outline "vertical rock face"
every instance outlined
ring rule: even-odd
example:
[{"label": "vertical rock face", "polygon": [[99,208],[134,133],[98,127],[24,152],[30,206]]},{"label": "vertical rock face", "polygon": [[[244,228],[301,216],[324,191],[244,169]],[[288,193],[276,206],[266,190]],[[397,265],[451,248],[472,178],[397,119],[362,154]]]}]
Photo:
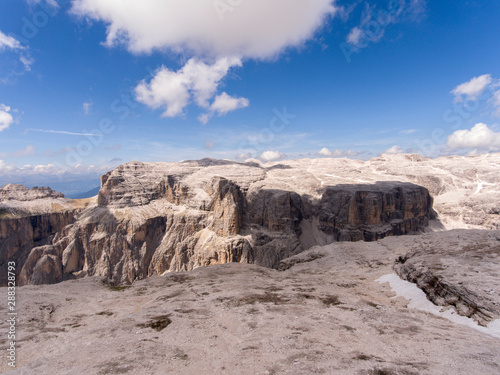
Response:
[{"label": "vertical rock face", "polygon": [[332,236],[338,241],[373,241],[383,238],[388,235],[401,235],[406,233],[415,232],[428,225],[428,220],[434,217],[432,209],[432,198],[426,188],[410,184],[402,184],[396,187],[386,184],[341,186],[327,189],[323,195],[319,207],[319,228],[324,232]]},{"label": "vertical rock face", "polygon": [[217,177],[212,180],[211,186],[209,184],[208,193],[212,199],[208,207],[208,211],[213,211],[214,215],[214,220],[211,228],[217,235],[227,237],[239,234],[241,228],[242,220],[243,197],[238,186],[224,178]]},{"label": "vertical rock face", "polygon": [[204,160],[191,162],[166,164],[158,163],[149,164],[134,162],[119,167],[103,176],[97,202],[78,213],[67,211],[43,217],[34,216],[18,219],[0,221],[0,238],[4,239],[2,260],[15,255],[19,261],[21,285],[51,283],[91,275],[103,276],[113,283],[129,283],[152,275],[175,271],[187,271],[199,267],[232,262],[242,262],[277,268],[281,260],[314,245],[337,241],[371,241],[391,235],[399,235],[422,230],[433,216],[432,199],[425,188],[408,183],[388,182],[359,185],[341,184],[323,186],[306,179],[293,183],[294,178],[305,174],[304,170],[280,165],[267,169],[255,163],[242,164],[233,162]]},{"label": "vertical rock face", "polygon": [[20,270],[32,249],[50,243],[55,235],[60,232],[67,226],[75,221],[75,211],[64,211],[64,212],[36,215],[18,218],[4,219],[0,220],[0,285],[6,285],[7,271],[7,261],[15,261],[18,270]]}]

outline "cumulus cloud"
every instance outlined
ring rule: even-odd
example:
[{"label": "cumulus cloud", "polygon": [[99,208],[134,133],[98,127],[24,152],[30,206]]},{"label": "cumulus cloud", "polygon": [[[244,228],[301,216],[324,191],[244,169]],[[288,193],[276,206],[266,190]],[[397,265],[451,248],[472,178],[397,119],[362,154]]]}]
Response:
[{"label": "cumulus cloud", "polygon": [[477,99],[486,89],[493,81],[493,80],[490,74],[486,74],[474,78],[467,82],[460,84],[456,88],[450,92],[455,95],[455,102],[462,102],[464,98],[471,100]]},{"label": "cumulus cloud", "polygon": [[281,152],[277,151],[265,151],[260,155],[260,159],[261,159],[265,161],[272,161],[280,159],[284,157],[284,156]]},{"label": "cumulus cloud", "polygon": [[[207,64],[193,57],[177,72],[172,71],[165,67],[160,68],[150,82],[142,81],[135,89],[137,100],[153,109],[164,108],[163,117],[175,117],[181,115],[185,107],[193,100],[199,107],[210,109],[211,113],[216,112],[220,114],[224,114],[232,110],[248,106],[248,100],[244,98],[234,98],[225,93],[217,96],[212,104],[208,103],[215,95],[219,85],[232,67],[240,67],[242,63],[239,58],[221,58],[211,65]],[[199,120],[206,123],[211,115],[206,113]]]},{"label": "cumulus cloud", "polygon": [[20,42],[16,39],[12,37],[6,35],[0,31],[0,52],[6,49],[10,49],[14,50],[19,49],[23,49]]},{"label": "cumulus cloud", "polygon": [[248,107],[249,103],[248,99],[240,97],[233,97],[229,95],[225,92],[221,93],[223,94],[217,96],[214,101],[210,107],[211,110],[220,114],[225,114],[236,109]]},{"label": "cumulus cloud", "polygon": [[390,148],[384,151],[383,154],[387,154],[391,155],[404,153],[400,146],[396,145],[395,145]]},{"label": "cumulus cloud", "polygon": [[495,132],[483,123],[478,123],[470,130],[460,130],[456,131],[449,136],[447,140],[447,145],[451,150],[464,149],[477,149],[485,151],[500,151],[500,132]]},{"label": "cumulus cloud", "polygon": [[210,106],[210,111],[199,116],[198,119],[202,123],[206,124],[212,116],[216,113],[220,116],[227,114],[229,112],[242,108],[249,107],[249,101],[247,98],[239,97],[233,97],[224,92],[221,94],[216,96],[213,102]]},{"label": "cumulus cloud", "polygon": [[359,153],[355,151],[351,150],[346,150],[348,151],[338,149],[332,150],[329,149],[325,147],[318,152],[318,155],[322,156],[331,157],[342,157],[351,156],[351,157],[359,155]]},{"label": "cumulus cloud", "polygon": [[328,148],[325,147],[321,149],[318,153],[319,155],[324,156],[331,156],[332,153],[331,152]]},{"label": "cumulus cloud", "polygon": [[0,104],[0,132],[5,130],[9,128],[10,126],[14,121],[13,117],[10,112],[11,112],[11,108],[3,104]]},{"label": "cumulus cloud", "polygon": [[69,167],[58,163],[50,163],[48,164],[38,164],[34,165],[28,164],[18,167],[14,165],[9,166],[11,175],[29,176],[54,176],[68,174],[78,175],[95,174],[100,174],[105,173],[115,167],[114,165],[98,165],[100,166],[93,165],[87,166],[79,164],[73,167]]},{"label": "cumulus cloud", "polygon": [[353,45],[358,45],[360,42],[361,38],[363,35],[363,31],[358,27],[354,27],[348,35],[347,38],[347,42]]},{"label": "cumulus cloud", "polygon": [[288,48],[299,47],[312,38],[328,19],[339,12],[334,0],[294,0],[292,7],[289,0],[216,1],[198,0],[185,1],[143,0],[73,0],[71,12],[76,15],[103,22],[107,27],[105,44],[109,46],[124,45],[132,53],[150,53],[154,51],[169,51],[184,57],[193,57],[177,72],[162,66],[150,81],[142,81],[135,89],[137,100],[153,109],[163,109],[162,117],[174,117],[182,115],[186,107],[192,102],[207,110],[197,118],[203,124],[216,114],[221,115],[249,105],[248,99],[229,95],[224,92],[216,96],[220,82],[232,67],[241,66],[244,59],[272,59]]},{"label": "cumulus cloud", "polygon": [[6,163],[6,162],[0,159],[0,173],[10,173],[14,168],[14,166]]},{"label": "cumulus cloud", "polygon": [[256,0],[239,2],[202,0],[180,1],[150,0],[73,0],[72,13],[104,22],[107,26],[106,45],[111,46],[124,43],[132,53],[148,53],[154,50],[168,49],[177,53],[188,53],[192,55],[212,57],[238,56],[252,58],[266,58],[273,57],[287,47],[299,46],[312,37],[328,17],[336,13],[335,0],[294,0],[292,7],[289,0]]}]

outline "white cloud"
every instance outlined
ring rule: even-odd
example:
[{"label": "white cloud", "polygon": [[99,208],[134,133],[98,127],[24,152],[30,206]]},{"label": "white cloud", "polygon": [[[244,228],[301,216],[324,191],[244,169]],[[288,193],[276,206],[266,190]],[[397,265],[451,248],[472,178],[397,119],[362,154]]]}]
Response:
[{"label": "white cloud", "polygon": [[360,155],[360,152],[355,151],[351,150],[349,150],[345,152],[346,156],[351,156],[351,157],[355,156]]},{"label": "white cloud", "polygon": [[399,154],[403,153],[403,151],[400,146],[395,145],[388,149],[383,152],[383,154],[391,154],[389,155]]},{"label": "white cloud", "polygon": [[220,114],[225,114],[231,111],[242,108],[248,107],[249,103],[248,99],[240,97],[239,98],[230,96],[225,92],[221,93],[223,94],[217,96],[214,101],[210,107],[211,110]]},{"label": "white cloud", "polygon": [[11,50],[23,49],[23,48],[18,40],[12,37],[6,35],[0,31],[0,52],[5,49],[13,49]]},{"label": "white cloud", "polygon": [[25,71],[31,71],[31,66],[34,62],[34,59],[30,57],[29,51],[27,47],[23,47],[19,41],[13,37],[6,35],[0,31],[0,53],[7,49],[15,51],[19,54],[19,61],[23,64]]},{"label": "white cloud", "polygon": [[31,71],[31,66],[34,62],[34,59],[27,55],[21,55],[19,58],[20,62],[23,64],[26,71]]},{"label": "white cloud", "polygon": [[3,104],[0,104],[0,132],[9,128],[10,126],[14,121],[13,116],[9,113],[11,110],[11,108]]},{"label": "white cloud", "polygon": [[360,153],[352,150],[346,150],[348,151],[338,149],[332,150],[329,149],[325,147],[318,152],[318,155],[322,156],[331,157],[337,157],[356,156]]},{"label": "white cloud", "polygon": [[358,27],[354,27],[348,35],[347,38],[347,42],[353,45],[358,45],[363,35],[363,31]]},{"label": "white cloud", "polygon": [[221,116],[238,109],[244,108],[249,106],[249,101],[247,98],[239,97],[233,97],[229,95],[225,91],[221,94],[216,96],[213,102],[210,106],[210,112],[202,114],[197,119],[205,125],[213,115],[214,113],[218,113],[220,117]]},{"label": "white cloud", "polygon": [[209,120],[212,116],[212,114],[208,113],[203,113],[197,118],[198,120],[199,121],[204,124],[207,124]]},{"label": "white cloud", "polygon": [[485,123],[478,123],[470,130],[459,130],[450,135],[447,140],[447,145],[451,150],[462,149],[478,149],[486,151],[500,151],[500,132],[495,132],[489,128]]},{"label": "white cloud", "polygon": [[485,74],[474,78],[467,82],[461,84],[450,92],[455,95],[455,101],[459,102],[463,101],[464,96],[468,99],[473,100],[477,99],[478,96],[481,95],[492,82],[493,81],[491,75]]},{"label": "white cloud", "polygon": [[265,161],[272,161],[280,159],[284,157],[284,156],[281,152],[277,151],[265,151],[260,155],[260,159],[261,159]]},{"label": "white cloud", "polygon": [[[248,106],[248,100],[243,98],[234,98],[224,93],[216,97],[214,103],[210,106],[209,102],[214,96],[222,79],[226,76],[231,67],[241,67],[241,60],[237,58],[221,58],[211,65],[205,63],[193,57],[178,71],[174,72],[165,67],[160,68],[150,82],[142,81],[135,90],[138,101],[154,109],[164,108],[163,117],[173,117],[181,115],[185,107],[193,100],[199,106],[203,108],[209,108],[214,112],[224,114],[231,110]],[[210,115],[202,115],[199,119],[203,122],[207,122]]]},{"label": "white cloud", "polygon": [[321,149],[318,153],[319,155],[324,156],[331,156],[332,154],[332,152],[327,148],[325,147]]},{"label": "white cloud", "polygon": [[7,173],[11,172],[14,168],[14,166],[12,165],[7,164],[6,162],[0,159],[0,173]]},{"label": "white cloud", "polygon": [[333,0],[293,0],[293,7],[288,0],[256,0],[236,2],[232,1],[192,0],[188,1],[138,0],[74,0],[72,10],[74,14],[102,21],[107,25],[106,45],[125,44],[132,53],[148,53],[156,49],[168,49],[177,53],[188,53],[192,55],[212,57],[239,56],[253,58],[266,58],[273,57],[287,47],[299,46],[312,37],[328,16],[335,14],[337,10]]},{"label": "white cloud", "polygon": [[105,173],[110,170],[114,169],[117,165],[102,165],[96,166],[94,165],[86,166],[79,164],[73,167],[69,167],[65,165],[57,163],[50,163],[48,164],[39,164],[35,165],[27,164],[20,167],[13,165],[8,165],[9,171],[12,175],[27,176],[54,176],[68,174],[76,175],[99,174]]}]

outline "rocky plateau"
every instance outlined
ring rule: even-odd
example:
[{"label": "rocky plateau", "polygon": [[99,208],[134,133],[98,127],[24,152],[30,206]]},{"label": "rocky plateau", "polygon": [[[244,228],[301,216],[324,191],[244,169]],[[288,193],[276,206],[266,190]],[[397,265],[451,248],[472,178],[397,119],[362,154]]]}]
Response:
[{"label": "rocky plateau", "polygon": [[[85,200],[69,200],[47,188],[29,188],[10,184],[0,189],[0,276],[6,274],[7,261],[16,261],[21,311],[20,365],[12,374],[46,373],[69,374],[161,373],[324,374],[498,374],[500,370],[499,344],[500,314],[500,154],[430,159],[415,155],[385,155],[366,161],[343,159],[307,159],[263,164],[255,159],[242,162],[209,159],[171,163],[127,163],[102,176],[99,195]],[[493,331],[490,336],[412,307],[409,297],[395,297],[390,285],[376,281],[392,272],[419,287],[431,302]],[[64,364],[76,349],[80,354],[69,370]],[[89,369],[83,357],[98,358]],[[4,275],[0,285],[7,285]]]},{"label": "rocky plateau", "polygon": [[[245,375],[294,374],[416,375],[469,374],[496,375],[500,372],[500,336],[494,337],[409,306],[408,299],[397,297],[388,284],[377,282],[380,277],[394,272],[395,260],[422,248],[445,248],[444,243],[459,244],[458,250],[479,244],[484,248],[499,248],[500,231],[487,230],[453,230],[408,236],[390,237],[374,242],[341,242],[315,247],[282,261],[278,270],[249,264],[235,263],[199,268],[190,272],[170,273],[137,281],[130,286],[111,286],[104,277],[90,277],[49,285],[29,285],[18,289],[18,308],[17,369],[8,368],[5,350],[0,355],[0,372],[11,374],[86,374],[93,375],[116,374],[241,374]],[[452,267],[457,274],[472,273],[467,277],[461,277],[462,284],[449,284],[479,294],[473,301],[486,311],[489,317],[499,319],[500,280],[490,275],[483,279],[484,272],[470,272],[478,263],[461,262],[466,258],[458,258]],[[499,256],[491,256],[488,263],[491,270],[500,268]],[[6,292],[0,294],[0,314],[5,314]],[[7,323],[0,322],[1,341],[4,347]],[[451,269],[439,276],[444,278],[452,273]],[[481,296],[486,294],[488,298],[483,306]]]},{"label": "rocky plateau", "polygon": [[[1,266],[5,267],[6,259],[14,260],[19,266],[19,285],[52,283],[85,276],[104,276],[115,284],[130,283],[143,278],[168,272],[187,271],[204,266],[234,262],[251,263],[276,269],[281,260],[316,245],[323,245],[338,241],[374,241],[388,236],[422,232],[435,216],[431,197],[427,188],[408,182],[394,181],[393,177],[372,176],[370,181],[350,181],[346,178],[329,177],[327,173],[337,171],[335,160],[314,160],[264,165],[253,162],[239,163],[214,159],[176,163],[147,163],[132,162],[121,166],[103,176],[98,197],[77,209],[74,202],[61,201],[62,197],[47,190],[44,196],[39,190],[10,185],[3,188],[2,207],[11,216],[3,219],[0,225],[0,250],[3,255]],[[45,213],[22,214],[28,196]],[[26,195],[25,200],[14,198]]]}]

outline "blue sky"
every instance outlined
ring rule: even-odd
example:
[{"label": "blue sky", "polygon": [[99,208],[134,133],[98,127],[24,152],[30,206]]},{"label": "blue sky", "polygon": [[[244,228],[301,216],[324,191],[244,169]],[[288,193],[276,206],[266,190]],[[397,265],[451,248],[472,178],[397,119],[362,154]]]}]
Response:
[{"label": "blue sky", "polygon": [[394,0],[388,1],[266,0],[195,0],[183,3],[163,0],[38,0],[4,0],[0,6],[0,185],[10,182],[56,186],[68,193],[95,186],[99,175],[127,161],[175,161],[208,157],[240,160],[259,157],[262,161],[310,157],[353,157],[367,159],[385,152],[416,152],[430,157],[500,151],[500,30],[500,3],[496,1],[454,1]]}]

